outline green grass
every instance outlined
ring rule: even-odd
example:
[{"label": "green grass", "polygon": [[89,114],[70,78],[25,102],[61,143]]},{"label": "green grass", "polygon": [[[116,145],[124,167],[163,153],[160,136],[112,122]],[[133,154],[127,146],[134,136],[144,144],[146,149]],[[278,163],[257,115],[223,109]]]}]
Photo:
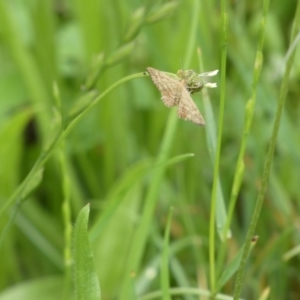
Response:
[{"label": "green grass", "polygon": [[[297,48],[300,24],[300,3],[279,1],[221,1],[119,1],[8,1],[0,0],[0,255],[0,300],[15,299],[186,299],[298,299],[300,295],[299,255],[300,155],[299,52]],[[204,128],[177,118],[176,110],[163,106],[159,93],[144,70],[149,66],[174,74],[179,69],[193,69],[199,73],[219,69],[219,75],[210,79],[219,86],[192,96],[207,122]]]}]

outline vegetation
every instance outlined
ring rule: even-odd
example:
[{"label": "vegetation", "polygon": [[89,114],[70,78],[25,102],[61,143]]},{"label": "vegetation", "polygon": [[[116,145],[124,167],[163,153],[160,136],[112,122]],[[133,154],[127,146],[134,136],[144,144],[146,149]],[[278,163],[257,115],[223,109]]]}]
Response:
[{"label": "vegetation", "polygon": [[[161,1],[104,1],[0,0],[0,219],[0,300],[29,299],[141,299],[300,299],[299,229],[300,183],[300,136],[298,132],[300,116],[299,89],[300,54],[297,50],[300,24],[300,1],[282,1]],[[219,69],[218,75],[207,80],[219,83],[216,89],[206,89],[192,95],[206,122],[205,128],[177,118],[176,108],[166,108],[145,69],[149,67],[175,74],[181,69],[202,73]]]}]

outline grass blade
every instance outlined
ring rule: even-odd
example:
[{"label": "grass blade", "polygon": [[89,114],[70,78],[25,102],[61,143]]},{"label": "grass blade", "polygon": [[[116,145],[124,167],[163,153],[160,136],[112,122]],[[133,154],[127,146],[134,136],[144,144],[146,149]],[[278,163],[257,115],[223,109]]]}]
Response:
[{"label": "grass blade", "polygon": [[169,290],[170,288],[169,267],[169,239],[171,223],[172,219],[173,209],[171,206],[169,213],[166,226],[163,245],[163,250],[161,262],[161,284],[163,296],[162,299],[165,300],[170,300],[171,298]]},{"label": "grass blade", "polygon": [[73,261],[74,259],[74,273],[75,283],[76,297],[78,300],[93,299],[101,299],[99,282],[95,267],[92,250],[89,239],[88,234],[87,227],[89,215],[89,205],[86,205],[80,212],[77,219],[74,229],[74,238],[73,242],[74,254]]}]

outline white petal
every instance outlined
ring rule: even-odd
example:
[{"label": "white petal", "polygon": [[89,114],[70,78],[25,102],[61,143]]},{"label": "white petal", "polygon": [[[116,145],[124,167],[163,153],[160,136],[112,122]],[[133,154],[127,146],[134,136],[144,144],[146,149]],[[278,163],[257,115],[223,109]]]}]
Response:
[{"label": "white petal", "polygon": [[217,83],[205,83],[205,87],[210,88],[216,88],[217,87]]},{"label": "white petal", "polygon": [[200,74],[198,75],[201,76],[215,76],[218,72],[220,70],[215,70],[213,71]]}]

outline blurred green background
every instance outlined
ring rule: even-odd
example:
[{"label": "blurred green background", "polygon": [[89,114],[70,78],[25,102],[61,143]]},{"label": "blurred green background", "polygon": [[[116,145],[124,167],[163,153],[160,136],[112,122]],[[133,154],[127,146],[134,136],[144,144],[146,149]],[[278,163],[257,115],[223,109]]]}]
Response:
[{"label": "blurred green background", "polygon": [[[160,261],[169,208],[174,207],[170,230],[169,255],[170,289],[187,288],[186,292],[171,299],[209,299],[192,293],[193,289],[209,290],[208,242],[211,195],[214,165],[209,142],[218,133],[174,118],[174,112],[163,105],[159,92],[148,77],[141,74],[150,66],[173,74],[182,68],[201,72],[221,69],[222,30],[220,1],[188,1],[18,0],[0,0],[0,218],[1,237],[0,246],[0,299],[58,299],[64,290],[64,299],[73,298],[76,285],[72,279],[73,248],[70,225],[74,225],[80,210],[89,202],[91,208],[88,225],[95,269],[99,279],[102,299],[125,299],[124,287],[130,270],[134,274],[135,292],[139,299],[151,292],[161,290]],[[300,54],[297,50],[291,75],[285,108],[283,114],[267,193],[256,230],[259,239],[249,258],[242,295],[243,299],[259,299],[264,292],[269,291],[268,299],[300,299],[299,231],[300,177],[300,87],[299,82]],[[243,245],[262,178],[262,172],[273,123],[297,1],[272,0],[268,11],[263,50],[264,59],[258,84],[255,111],[244,157],[245,171],[231,225],[231,238],[223,241],[216,235],[216,257],[222,243],[226,243],[226,259],[219,266],[221,273]],[[226,86],[220,87],[220,75],[211,78],[219,87],[208,91],[215,118],[207,117],[200,93],[192,96],[208,123],[218,122],[220,91],[226,92],[219,175],[225,207],[228,207],[243,131],[246,101],[251,97],[253,71],[262,13],[262,1],[226,1],[228,20]],[[124,84],[119,85],[83,114],[84,109],[115,83],[123,78]],[[235,276],[229,278],[219,292],[233,296]],[[36,167],[26,185],[20,186],[37,161]],[[201,51],[203,70],[199,69],[198,47]],[[78,120],[73,127],[67,127],[77,116]],[[133,81],[125,77],[137,73]],[[195,156],[179,156],[191,153]],[[221,215],[227,212],[221,207]],[[60,137],[66,128],[67,134]],[[135,267],[129,264],[136,260]]]}]

